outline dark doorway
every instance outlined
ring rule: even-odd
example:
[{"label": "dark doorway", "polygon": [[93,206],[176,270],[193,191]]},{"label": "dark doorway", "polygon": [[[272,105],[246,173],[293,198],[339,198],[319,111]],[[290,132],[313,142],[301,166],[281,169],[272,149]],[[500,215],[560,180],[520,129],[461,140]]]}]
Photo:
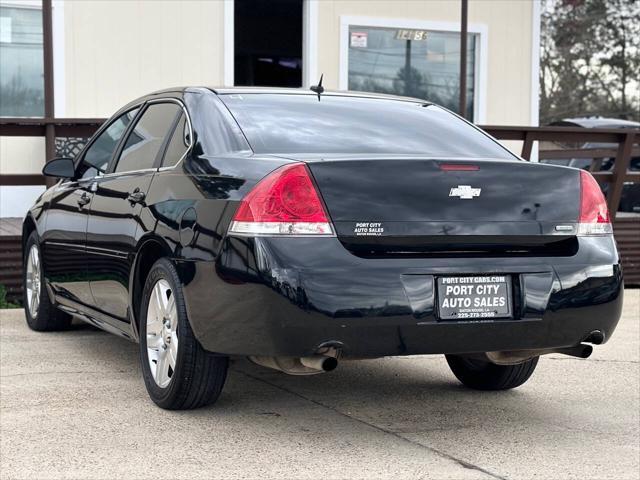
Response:
[{"label": "dark doorway", "polygon": [[234,9],[235,61],[234,84],[241,86],[254,86],[302,87],[302,46],[303,0],[235,0]]}]

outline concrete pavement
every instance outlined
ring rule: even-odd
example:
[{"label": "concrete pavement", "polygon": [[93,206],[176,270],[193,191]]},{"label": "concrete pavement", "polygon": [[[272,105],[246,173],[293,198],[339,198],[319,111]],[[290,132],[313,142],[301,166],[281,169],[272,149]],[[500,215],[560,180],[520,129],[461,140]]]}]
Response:
[{"label": "concrete pavement", "polygon": [[512,478],[517,479],[580,478],[639,479],[640,473],[640,290],[626,290],[624,316],[613,338],[585,361],[557,355],[543,357],[533,377],[520,389],[501,393],[468,391],[458,384],[441,356],[394,358],[344,363],[333,373],[310,377],[291,377],[240,361],[234,362],[224,391],[216,406],[195,411],[169,412],[160,410],[148,399],[140,374],[137,345],[81,324],[66,333],[38,333],[27,330],[21,310],[0,310],[0,478],[382,478]]}]

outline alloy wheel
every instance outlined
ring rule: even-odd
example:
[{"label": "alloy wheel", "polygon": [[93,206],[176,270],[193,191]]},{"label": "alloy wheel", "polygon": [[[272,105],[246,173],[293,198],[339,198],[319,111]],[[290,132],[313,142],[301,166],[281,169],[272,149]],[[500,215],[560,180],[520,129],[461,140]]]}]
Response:
[{"label": "alloy wheel", "polygon": [[38,249],[36,245],[32,245],[29,251],[26,266],[26,276],[27,306],[32,319],[37,317],[40,302],[41,282],[41,267]]},{"label": "alloy wheel", "polygon": [[178,349],[178,338],[177,334],[178,324],[177,310],[173,293],[167,280],[161,279],[155,283],[150,293],[146,319],[146,337],[147,355],[151,372],[154,380],[159,387],[164,388],[169,385],[176,369]]}]

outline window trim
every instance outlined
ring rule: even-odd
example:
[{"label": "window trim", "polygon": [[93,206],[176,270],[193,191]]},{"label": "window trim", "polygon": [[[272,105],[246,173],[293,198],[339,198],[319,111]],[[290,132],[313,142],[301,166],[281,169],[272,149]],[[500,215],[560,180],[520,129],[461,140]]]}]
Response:
[{"label": "window trim", "polygon": [[[460,24],[456,22],[447,22],[383,17],[349,16],[342,15],[340,19],[340,44],[339,67],[339,90],[348,90],[349,46],[349,27],[354,26],[378,28],[414,29],[434,31],[449,33],[460,33]],[[486,120],[487,77],[488,67],[488,28],[486,24],[473,23],[468,25],[468,33],[478,35],[478,40],[475,45],[474,60],[474,96],[473,123],[484,124]]]},{"label": "window trim", "polygon": [[42,4],[41,0],[1,0],[0,3],[1,6],[11,8],[22,8],[34,10],[42,10]]},{"label": "window trim", "polygon": [[[106,171],[101,177],[102,178],[106,176],[112,176],[116,174],[115,169],[122,153],[125,144],[131,134],[148,108],[148,102],[144,102],[139,111],[133,120],[129,125],[117,145],[111,158]],[[126,172],[116,172],[119,174],[128,173],[132,171]]]},{"label": "window trim", "polygon": [[171,130],[168,135],[162,148],[162,154],[156,166],[158,171],[166,171],[177,168],[190,153],[194,144],[194,137],[191,118],[185,105],[181,100],[173,99],[180,105],[185,116],[189,131],[189,144],[182,156],[174,165],[163,167],[164,159],[168,146],[173,134],[179,123],[179,118]]},{"label": "window trim", "polygon": [[[139,173],[153,171],[158,171],[177,167],[184,159],[191,149],[193,144],[193,133],[190,118],[183,102],[175,98],[167,97],[147,100],[121,139],[111,159],[106,173],[99,178],[110,177],[108,178],[124,175],[129,175],[133,173]],[[158,168],[162,163],[166,149],[166,143],[173,133],[176,125],[172,125],[166,133],[152,167],[141,169],[118,172],[115,171],[127,139],[142,117],[151,105],[166,103],[173,103],[178,105],[182,110],[186,117],[189,128],[191,143],[179,161],[174,166],[163,168]]]},{"label": "window trim", "polygon": [[103,177],[108,174],[109,170],[114,158],[115,152],[118,152],[123,139],[128,135],[131,125],[136,124],[139,117],[144,108],[145,102],[141,100],[141,102],[128,106],[129,108],[118,110],[109,120],[103,124],[87,143],[75,160],[74,165],[74,170],[77,170],[79,166],[84,160],[86,153],[100,136],[123,115],[136,109],[139,109],[132,121],[123,134],[116,145],[116,147],[109,160],[107,167],[104,174],[85,178],[86,179],[75,178],[71,181],[88,181]]}]

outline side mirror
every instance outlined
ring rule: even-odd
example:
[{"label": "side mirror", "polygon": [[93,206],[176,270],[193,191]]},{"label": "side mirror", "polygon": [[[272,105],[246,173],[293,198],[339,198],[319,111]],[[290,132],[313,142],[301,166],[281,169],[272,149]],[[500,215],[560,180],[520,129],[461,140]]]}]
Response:
[{"label": "side mirror", "polygon": [[55,158],[50,161],[46,163],[42,171],[43,175],[53,177],[69,179],[75,177],[75,166],[73,160],[70,158],[60,157],[62,158]]}]

